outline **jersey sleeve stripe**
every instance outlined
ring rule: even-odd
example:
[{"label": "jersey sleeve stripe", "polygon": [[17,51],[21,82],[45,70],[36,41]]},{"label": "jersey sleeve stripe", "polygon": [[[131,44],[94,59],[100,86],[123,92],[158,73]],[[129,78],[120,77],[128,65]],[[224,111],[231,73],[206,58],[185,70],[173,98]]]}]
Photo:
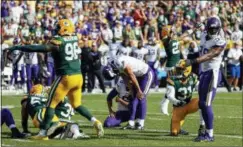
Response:
[{"label": "jersey sleeve stripe", "polygon": [[49,106],[52,100],[54,94],[58,85],[62,78],[60,75],[54,82],[52,87],[51,88],[50,93],[48,98],[47,107]]}]

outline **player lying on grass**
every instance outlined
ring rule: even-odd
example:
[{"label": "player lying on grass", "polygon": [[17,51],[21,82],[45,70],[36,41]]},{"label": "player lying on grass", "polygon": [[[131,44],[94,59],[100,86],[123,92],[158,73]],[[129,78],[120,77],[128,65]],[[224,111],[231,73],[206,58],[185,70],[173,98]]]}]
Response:
[{"label": "player lying on grass", "polygon": [[140,125],[141,123],[143,127],[147,111],[147,95],[149,91],[152,84],[154,75],[152,70],[151,69],[148,64],[144,63],[144,62],[133,57],[121,55],[111,59],[110,60],[108,64],[103,70],[103,74],[106,79],[110,79],[111,80],[118,75],[120,75],[126,83],[127,81],[131,81],[133,93],[133,98],[130,105],[130,110],[131,114],[129,119],[128,124],[124,129],[133,129],[135,126],[135,119],[137,111],[138,111],[140,118]]},{"label": "player lying on grass", "polygon": [[171,75],[171,77],[167,79],[167,86],[166,93],[165,97],[173,104],[172,116],[171,123],[171,134],[172,136],[176,136],[179,134],[185,134],[183,135],[189,134],[185,131],[181,130],[181,126],[183,125],[185,117],[189,114],[198,111],[199,107],[198,106],[199,99],[197,98],[193,98],[192,100],[192,94],[198,82],[197,77],[195,74],[191,73],[192,67],[190,66],[183,70],[178,69],[177,71],[177,75],[173,77]]},{"label": "player lying on grass", "polygon": [[13,118],[13,116],[9,109],[2,109],[1,112],[1,126],[5,123],[11,131],[12,135],[11,133],[11,138],[24,138],[28,136],[24,133],[21,133],[18,129],[15,124],[15,122]]},{"label": "player lying on grass", "polygon": [[[43,121],[40,125],[40,130],[38,135],[34,136],[33,139],[42,140],[48,140],[48,131],[51,125],[51,121],[54,116],[57,105],[63,100],[65,96],[68,96],[70,103],[75,110],[75,111],[89,120],[95,128],[97,136],[100,137],[104,135],[103,124],[93,116],[87,109],[87,108],[82,105],[82,92],[83,78],[81,72],[81,62],[79,57],[81,52],[81,50],[78,45],[78,38],[75,32],[75,27],[71,20],[66,19],[62,19],[57,22],[54,30],[55,34],[53,38],[52,38],[50,42],[44,45],[32,45],[18,46],[14,46],[8,49],[9,52],[16,50],[20,50],[26,52],[51,52],[54,60],[55,68],[55,72],[57,76],[56,80],[53,82],[48,99],[45,116],[44,115]],[[52,130],[56,126],[53,126]]]},{"label": "player lying on grass", "polygon": [[[106,119],[104,122],[104,127],[115,127],[120,126],[121,123],[126,122],[129,120],[130,114],[129,108],[129,104],[132,99],[131,87],[130,89],[128,84],[127,86],[124,81],[120,78],[116,85],[116,88],[113,88],[110,92],[107,97],[107,102],[109,113],[110,114]],[[112,109],[112,101],[115,97],[118,104],[117,106],[117,110],[115,113]],[[141,121],[139,119],[138,121],[135,125],[135,129],[141,129],[142,127],[139,122]],[[135,117],[138,118],[138,116]]]},{"label": "player lying on grass", "polygon": [[[28,128],[28,117],[30,116],[32,120],[33,124],[36,128],[39,128],[41,123],[43,122],[43,118],[45,114],[46,110],[46,105],[47,99],[45,96],[45,92],[44,88],[41,84],[37,84],[32,87],[28,96],[22,99],[21,103],[22,107],[21,111],[22,113],[22,126],[25,133],[29,133]],[[50,135],[49,138],[56,138],[63,139],[68,138],[77,139],[84,138],[88,138],[90,137],[83,133],[82,132],[80,133],[78,124],[74,123],[70,121],[71,117],[73,114],[73,109],[67,99],[64,99],[64,101],[60,102],[56,108],[55,114],[51,122],[51,125],[55,125],[57,123],[61,122],[60,128]]]}]

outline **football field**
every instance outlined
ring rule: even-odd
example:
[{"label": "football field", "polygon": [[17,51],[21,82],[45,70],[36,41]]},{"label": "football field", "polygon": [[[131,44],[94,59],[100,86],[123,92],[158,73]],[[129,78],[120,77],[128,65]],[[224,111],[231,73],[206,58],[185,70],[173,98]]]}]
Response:
[{"label": "football field", "polygon": [[[10,131],[4,124],[2,127],[2,145],[5,146],[242,146],[242,116],[243,118],[242,109],[242,92],[237,92],[235,93],[218,93],[213,103],[214,115],[214,125],[215,141],[211,143],[197,143],[192,141],[196,137],[199,124],[199,116],[197,112],[186,117],[183,129],[190,132],[189,136],[168,137],[170,126],[170,116],[165,116],[160,113],[160,101],[164,94],[150,94],[148,97],[148,111],[145,123],[145,128],[143,131],[133,130],[122,130],[119,128],[105,129],[105,136],[99,139],[94,135],[95,131],[91,125],[91,123],[77,114],[71,118],[78,122],[84,132],[91,136],[91,139],[85,140],[60,140],[38,141],[27,139],[28,140],[10,139]],[[91,111],[94,116],[103,122],[108,115],[108,111],[106,103],[106,94],[94,95],[83,95],[83,105],[87,107]],[[21,110],[20,101],[22,96],[13,95],[9,96],[2,96],[2,106],[10,108],[11,112],[13,113],[16,124],[21,131]],[[29,122],[30,130],[33,136],[39,131],[34,128],[30,119]],[[171,112],[171,105],[168,111]],[[124,122],[122,126],[127,125]],[[115,101],[113,106],[116,106]],[[197,96],[195,92],[194,96]]]}]

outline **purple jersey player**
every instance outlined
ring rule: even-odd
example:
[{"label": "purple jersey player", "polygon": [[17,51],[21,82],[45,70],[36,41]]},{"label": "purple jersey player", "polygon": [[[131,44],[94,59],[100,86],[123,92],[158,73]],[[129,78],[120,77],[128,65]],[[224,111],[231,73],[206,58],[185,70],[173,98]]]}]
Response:
[{"label": "purple jersey player", "polygon": [[141,119],[140,121],[141,127],[143,127],[145,118],[146,117],[147,107],[147,100],[146,98],[154,78],[153,72],[148,65],[142,61],[132,57],[128,56],[121,55],[109,61],[109,66],[106,66],[103,71],[103,74],[106,79],[112,79],[114,78],[116,74],[120,74],[125,82],[126,83],[128,83],[128,81],[131,81],[133,89],[133,98],[130,105],[131,107],[129,108],[131,113],[128,123],[127,127],[123,128],[126,129],[131,129],[135,127],[135,122],[134,122],[136,114],[137,109],[138,111]]},{"label": "purple jersey player", "polygon": [[32,82],[34,79],[38,79],[39,69],[37,54],[38,53],[25,53],[25,59],[26,67],[27,83],[27,88],[28,92],[29,92],[32,86]]},{"label": "purple jersey player", "polygon": [[[193,60],[181,60],[178,65],[183,68],[192,64],[200,64],[202,69],[200,77],[199,90],[199,106],[201,114],[199,134],[195,141],[214,141],[213,132],[213,120],[214,118],[212,108],[212,102],[215,96],[218,82],[219,70],[223,55],[225,46],[226,46],[226,42],[224,38],[220,36],[221,24],[220,20],[215,17],[210,17],[207,21],[206,27],[206,31],[202,33],[200,42],[201,52],[202,56],[199,57]],[[206,127],[206,132],[204,128],[204,123]]]},{"label": "purple jersey player", "polygon": [[[2,109],[1,112],[1,125],[3,125],[5,123],[11,131],[12,133],[11,137],[14,138],[24,138],[27,136],[24,134],[19,132],[19,131],[16,127],[15,122],[13,118],[12,113],[11,114],[10,110],[6,109]],[[30,132],[25,132],[28,133]]]},{"label": "purple jersey player", "polygon": [[[23,52],[19,51],[13,51],[11,54],[11,56],[7,57],[11,59],[13,64],[12,63],[13,67],[13,75],[12,75],[10,83],[11,85],[10,89],[14,88],[13,87],[13,85],[18,84],[18,78],[20,74],[20,80],[21,78],[20,84],[22,88],[24,88],[25,80],[25,71],[24,67],[25,68],[23,56]],[[20,40],[19,38],[15,38],[13,42],[14,45],[16,45],[20,44]]]},{"label": "purple jersey player", "polygon": [[[104,123],[104,127],[112,127],[121,126],[119,125],[123,122],[127,122],[129,120],[130,116],[129,105],[132,98],[132,94],[131,90],[128,85],[127,87],[126,85],[122,79],[120,78],[116,85],[116,87],[111,90],[107,97],[107,103],[110,115],[107,117]],[[117,111],[115,113],[112,109],[112,99],[115,98],[116,96],[116,102],[118,103],[117,107]],[[140,129],[140,120],[137,112],[136,118],[138,118],[138,122],[136,126],[136,129]]]}]

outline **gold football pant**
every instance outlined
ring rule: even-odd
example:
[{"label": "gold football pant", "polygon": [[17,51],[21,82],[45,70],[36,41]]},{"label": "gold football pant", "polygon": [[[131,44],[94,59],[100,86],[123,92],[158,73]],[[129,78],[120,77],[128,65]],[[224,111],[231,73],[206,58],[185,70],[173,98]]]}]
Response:
[{"label": "gold football pant", "polygon": [[81,74],[77,74],[73,75],[65,75],[57,77],[55,81],[54,81],[50,90],[47,106],[48,107],[55,109],[58,104],[62,101],[63,101],[65,96],[68,96],[70,104],[71,104],[74,109],[81,105],[81,99],[82,93],[81,95],[82,89],[83,79]]},{"label": "gold football pant", "polygon": [[171,123],[171,134],[174,135],[178,135],[179,131],[180,131],[180,127],[183,125],[185,117],[189,114],[192,113],[196,112],[199,108],[198,104],[199,100],[198,98],[193,98],[195,99],[191,99],[191,101],[187,104],[181,107],[174,107],[173,109]]}]

